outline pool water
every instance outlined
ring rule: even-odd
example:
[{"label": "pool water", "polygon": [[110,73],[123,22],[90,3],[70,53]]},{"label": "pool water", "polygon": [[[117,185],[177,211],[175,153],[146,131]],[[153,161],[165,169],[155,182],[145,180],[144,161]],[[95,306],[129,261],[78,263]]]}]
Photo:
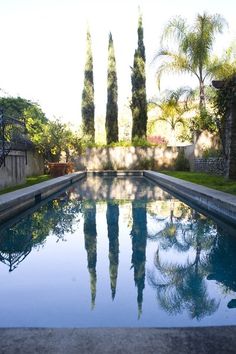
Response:
[{"label": "pool water", "polygon": [[236,230],[199,213],[143,177],[117,178],[90,177],[75,184],[35,210],[0,227],[0,327],[178,327],[189,326],[236,325]]}]

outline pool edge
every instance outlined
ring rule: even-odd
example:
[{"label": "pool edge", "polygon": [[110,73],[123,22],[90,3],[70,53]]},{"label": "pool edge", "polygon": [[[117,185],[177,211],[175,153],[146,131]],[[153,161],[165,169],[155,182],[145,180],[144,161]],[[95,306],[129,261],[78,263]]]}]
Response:
[{"label": "pool edge", "polygon": [[15,328],[11,329],[5,328],[0,329],[1,353],[9,353],[55,353],[59,354],[70,353],[95,353],[99,354],[112,353],[157,353],[161,354],[174,353],[188,354],[211,353],[218,354],[229,353],[235,353],[236,343],[236,326],[221,326],[219,327],[157,328],[56,328]]},{"label": "pool edge", "polygon": [[182,197],[210,213],[212,213],[233,224],[236,224],[236,196],[213,189],[200,185],[156,172],[152,171],[144,171],[144,177],[148,178],[162,187],[166,188],[170,193],[172,192],[176,194],[177,196]]},{"label": "pool edge", "polygon": [[32,186],[24,188],[11,192],[4,194],[0,196],[0,223],[7,221],[21,212],[33,206],[64,188],[71,185],[73,183],[82,179],[86,177],[86,171],[80,171],[82,172],[77,172],[67,175],[36,184]]}]

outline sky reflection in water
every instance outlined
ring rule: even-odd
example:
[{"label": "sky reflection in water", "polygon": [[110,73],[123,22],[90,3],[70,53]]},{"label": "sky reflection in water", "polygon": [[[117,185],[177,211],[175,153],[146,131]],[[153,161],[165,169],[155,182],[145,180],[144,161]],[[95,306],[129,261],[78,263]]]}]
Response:
[{"label": "sky reflection in water", "polygon": [[27,214],[17,222],[0,227],[0,327],[16,327],[21,326],[40,327],[153,326],[158,327],[197,326],[236,324],[236,231],[216,223],[195,211],[144,178],[101,178],[97,177],[88,179],[73,186],[36,210],[31,214]]}]

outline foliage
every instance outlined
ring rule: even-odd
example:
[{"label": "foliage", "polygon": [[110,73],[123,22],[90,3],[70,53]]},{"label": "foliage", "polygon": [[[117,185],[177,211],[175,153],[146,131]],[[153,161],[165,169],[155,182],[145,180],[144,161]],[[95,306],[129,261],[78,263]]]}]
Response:
[{"label": "foliage", "polygon": [[0,99],[0,106],[3,110],[5,115],[25,121],[26,125],[28,139],[31,141],[38,152],[43,154],[44,158],[49,161],[58,162],[60,159],[62,151],[66,152],[66,160],[68,161],[72,150],[79,152],[80,150],[81,141],[78,134],[74,133],[67,124],[61,123],[58,119],[54,120],[49,120],[42,111],[39,105],[23,98],[19,97],[5,97]]},{"label": "foliage", "polygon": [[213,60],[216,62],[216,66],[217,70],[214,71],[214,78],[220,80],[230,79],[232,77],[236,74],[236,44],[235,42],[231,44],[231,45],[225,52],[223,56],[220,58],[215,57]]},{"label": "foliage", "polygon": [[48,120],[38,104],[26,99],[19,97],[0,97],[0,105],[5,115],[10,117],[25,121],[27,132],[29,138],[34,144],[37,149],[40,150],[41,139],[42,139],[44,132],[44,127],[48,122]]},{"label": "foliage", "polygon": [[226,130],[226,119],[229,113],[234,100],[235,100],[236,96],[236,76],[234,76],[226,80],[222,81],[222,86],[220,89],[215,91],[215,94],[212,99],[212,103],[215,115],[215,118],[216,124],[218,128],[223,150],[225,156],[227,155],[226,150],[226,141],[227,137]]},{"label": "foliage", "polygon": [[94,92],[93,69],[93,60],[91,42],[91,36],[89,30],[87,30],[87,48],[85,68],[84,75],[84,86],[82,94],[82,124],[83,134],[87,135],[92,143],[95,141],[94,112],[95,110],[94,101]]},{"label": "foliage", "polygon": [[140,14],[138,25],[138,48],[135,50],[134,59],[131,76],[132,89],[132,93],[131,108],[133,120],[132,133],[132,142],[136,138],[146,139],[147,121],[147,110],[146,87],[145,62],[146,62],[145,53],[145,49],[143,41],[143,34],[142,17]]},{"label": "foliage", "polygon": [[166,90],[165,95],[160,101],[160,102],[152,100],[148,103],[153,107],[157,106],[160,110],[160,114],[157,119],[158,120],[166,122],[170,126],[174,139],[174,145],[176,145],[176,128],[181,124],[184,128],[186,124],[185,114],[192,109],[192,106],[189,106],[189,101],[190,103],[193,95],[193,91],[188,87],[184,87],[176,90]]},{"label": "foliage", "polygon": [[48,121],[47,125],[44,126],[44,132],[43,136],[41,140],[41,144],[42,152],[46,160],[52,162],[59,162],[61,157],[62,152],[65,152],[66,156],[66,161],[68,163],[72,150],[79,152],[81,148],[80,145],[80,140],[77,134],[72,132],[72,131],[66,123],[62,123],[57,119],[52,121]]},{"label": "foliage", "polygon": [[214,157],[217,158],[222,156],[222,151],[219,149],[213,148],[215,147],[209,147],[211,148],[207,148],[203,150],[202,157],[205,158],[210,158]]},{"label": "foliage", "polygon": [[117,77],[116,68],[116,64],[114,48],[112,36],[110,32],[109,38],[109,42],[108,51],[109,55],[108,60],[108,66],[107,89],[107,95],[106,118],[106,130],[107,144],[114,142],[118,142],[118,106],[117,102],[118,96]]},{"label": "foliage", "polygon": [[[192,27],[188,26],[183,18],[179,17],[172,19],[167,25],[164,30],[161,43],[162,47],[160,51],[155,56],[154,60],[159,59],[159,64],[157,72],[157,77],[159,85],[161,78],[164,73],[187,73],[196,77],[198,84],[199,106],[199,112],[196,117],[197,125],[192,127],[197,134],[201,131],[203,126],[207,127],[212,125],[212,121],[211,117],[206,110],[206,96],[205,87],[206,81],[213,77],[223,69],[224,61],[218,59],[211,56],[212,51],[216,34],[222,32],[225,25],[225,21],[219,14],[211,15],[204,13],[202,15],[198,14]],[[168,47],[169,42],[173,44],[172,50]]]},{"label": "foliage", "polygon": [[209,175],[205,173],[193,172],[170,171],[169,171],[162,171],[162,173],[191,182],[198,184],[203,185],[207,187],[215,189],[228,193],[232,194],[236,194],[236,182],[232,180],[225,180],[224,177],[216,176]]},{"label": "foliage", "polygon": [[151,144],[155,146],[167,146],[167,141],[164,137],[158,136],[148,136],[147,139],[147,141]]},{"label": "foliage", "polygon": [[175,170],[180,171],[189,171],[190,167],[188,159],[187,160],[184,154],[184,150],[182,149],[181,149],[178,154],[177,159],[176,157],[174,168],[175,166]]}]

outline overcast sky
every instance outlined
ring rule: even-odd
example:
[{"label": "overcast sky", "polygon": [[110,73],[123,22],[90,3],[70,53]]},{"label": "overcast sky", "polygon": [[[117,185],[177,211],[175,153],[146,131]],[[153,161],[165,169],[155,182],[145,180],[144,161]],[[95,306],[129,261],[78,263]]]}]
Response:
[{"label": "overcast sky", "polygon": [[[130,80],[130,68],[132,64],[134,51],[137,45],[137,32],[138,10],[139,5],[143,14],[144,34],[147,62],[147,92],[149,97],[158,93],[155,81],[155,67],[150,65],[154,55],[159,47],[159,41],[162,30],[167,21],[173,16],[180,15],[184,17],[191,23],[197,13],[202,13],[206,11],[210,14],[219,13],[225,17],[229,24],[229,28],[217,40],[216,49],[218,53],[224,51],[231,41],[236,39],[236,2],[232,0],[164,0],[35,0],[0,0],[0,31],[1,35],[0,58],[0,89],[12,95],[18,95],[38,102],[49,118],[56,117],[75,124],[80,123],[81,119],[81,96],[83,85],[86,28],[88,23],[91,31],[94,61],[95,103],[97,116],[104,115],[106,106],[106,81],[108,34],[110,30],[113,35],[117,64],[120,109],[125,104],[130,96],[131,85]],[[178,79],[169,76],[163,80],[162,89],[185,85],[191,82],[186,78]]]}]

